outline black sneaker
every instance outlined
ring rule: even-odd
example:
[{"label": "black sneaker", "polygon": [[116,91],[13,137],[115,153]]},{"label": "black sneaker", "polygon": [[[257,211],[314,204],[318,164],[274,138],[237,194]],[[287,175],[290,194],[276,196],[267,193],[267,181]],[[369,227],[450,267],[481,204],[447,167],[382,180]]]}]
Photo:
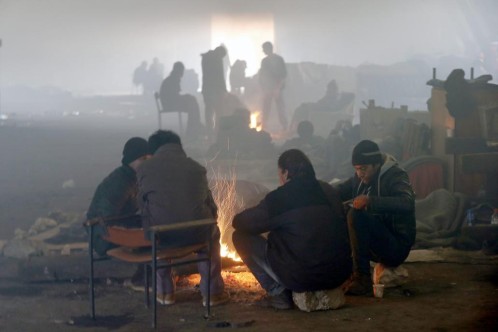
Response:
[{"label": "black sneaker", "polygon": [[353,281],[349,288],[347,292],[348,295],[371,295],[373,294],[372,281],[371,275],[362,274],[358,274],[353,276]]},{"label": "black sneaker", "polygon": [[292,292],[289,290],[284,290],[283,292],[277,295],[272,296],[268,296],[270,304],[274,309],[283,310],[287,310],[292,309],[294,305],[292,297]]}]

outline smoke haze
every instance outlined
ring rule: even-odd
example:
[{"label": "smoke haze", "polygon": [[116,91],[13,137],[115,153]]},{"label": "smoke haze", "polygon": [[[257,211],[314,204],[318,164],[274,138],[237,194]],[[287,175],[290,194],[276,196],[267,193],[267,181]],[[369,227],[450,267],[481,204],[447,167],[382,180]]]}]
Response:
[{"label": "smoke haze", "polygon": [[245,13],[273,15],[276,50],[289,62],[309,61],[334,65],[356,66],[366,63],[385,65],[416,58],[426,60],[430,66],[438,67],[440,58],[446,56],[477,60],[480,51],[497,39],[498,23],[491,17],[498,12],[498,2],[490,0],[479,1],[461,0],[422,0],[418,1],[370,0],[341,1],[337,0],[293,1],[276,0],[270,1],[210,1],[190,0],[186,1],[90,0],[48,0],[44,1],[24,0],[1,0],[0,5],[0,88],[19,85],[36,87],[53,86],[67,90],[75,94],[102,94],[131,93],[131,74],[143,59],[150,63],[153,57],[158,57],[168,71],[174,61],[182,60],[187,67],[200,72],[200,54],[212,47],[210,25],[213,14],[236,15]]}]

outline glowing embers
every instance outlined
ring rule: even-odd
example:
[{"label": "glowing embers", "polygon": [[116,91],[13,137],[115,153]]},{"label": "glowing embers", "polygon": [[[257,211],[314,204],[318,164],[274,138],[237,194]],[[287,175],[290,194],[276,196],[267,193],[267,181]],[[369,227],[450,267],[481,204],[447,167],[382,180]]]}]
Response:
[{"label": "glowing embers", "polygon": [[252,129],[256,129],[258,132],[262,130],[261,112],[259,111],[254,111],[256,112],[252,112],[250,116],[250,128]]}]

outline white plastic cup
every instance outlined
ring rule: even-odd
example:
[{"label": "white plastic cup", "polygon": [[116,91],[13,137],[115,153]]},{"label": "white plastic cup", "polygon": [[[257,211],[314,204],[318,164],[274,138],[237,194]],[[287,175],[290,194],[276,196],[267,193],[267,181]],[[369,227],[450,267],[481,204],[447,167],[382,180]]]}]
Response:
[{"label": "white plastic cup", "polygon": [[383,284],[374,284],[373,287],[374,297],[378,298],[382,298],[384,293],[384,289],[385,285]]}]

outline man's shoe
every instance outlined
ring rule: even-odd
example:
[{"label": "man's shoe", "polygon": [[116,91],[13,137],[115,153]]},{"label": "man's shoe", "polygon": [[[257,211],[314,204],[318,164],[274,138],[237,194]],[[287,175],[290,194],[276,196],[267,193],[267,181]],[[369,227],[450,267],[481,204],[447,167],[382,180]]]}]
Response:
[{"label": "man's shoe", "polygon": [[373,291],[372,290],[372,279],[370,275],[363,274],[353,275],[353,281],[350,286],[348,292],[347,290],[347,294],[352,295],[372,295]]},{"label": "man's shoe", "polygon": [[170,294],[158,294],[156,299],[159,304],[167,306],[168,305],[173,305],[176,301],[174,292]]},{"label": "man's shoe", "polygon": [[285,310],[292,309],[294,305],[294,303],[292,297],[292,292],[289,290],[284,290],[284,291],[277,295],[269,296],[269,301],[271,306],[275,309],[281,310]]},{"label": "man's shoe", "polygon": [[[227,303],[229,300],[229,296],[224,292],[219,294],[210,295],[210,305],[211,307],[221,305]],[[205,308],[207,304],[206,298],[204,296],[203,299],[202,303]]]}]

